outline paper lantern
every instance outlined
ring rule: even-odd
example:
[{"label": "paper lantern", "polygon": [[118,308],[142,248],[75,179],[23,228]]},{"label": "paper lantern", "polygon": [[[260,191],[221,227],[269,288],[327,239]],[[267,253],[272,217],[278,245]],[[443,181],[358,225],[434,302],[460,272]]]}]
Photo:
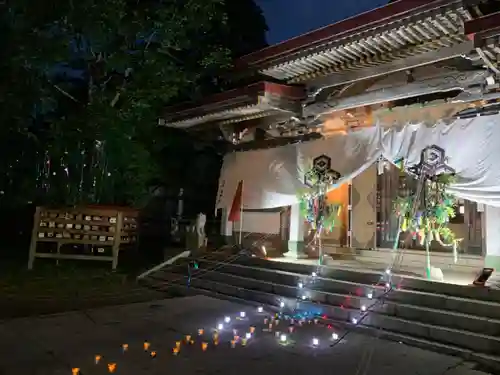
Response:
[{"label": "paper lantern", "polygon": [[174,355],[178,355],[180,349],[178,347],[174,347],[172,350],[172,351]]},{"label": "paper lantern", "polygon": [[176,341],[175,343],[175,347],[180,350],[181,345],[181,341]]},{"label": "paper lantern", "polygon": [[198,335],[200,336],[204,334],[204,330],[202,329],[198,329]]},{"label": "paper lantern", "polygon": [[148,351],[150,347],[150,343],[146,341],[145,341],[143,345],[143,347],[144,351]]},{"label": "paper lantern", "polygon": [[109,373],[113,373],[115,372],[117,367],[116,363],[110,363],[106,366],[108,367],[108,371]]},{"label": "paper lantern", "polygon": [[202,341],[201,346],[202,351],[206,351],[208,347],[208,343],[207,342],[203,342]]},{"label": "paper lantern", "polygon": [[78,368],[72,368],[72,375],[79,375],[80,371],[80,369]]}]

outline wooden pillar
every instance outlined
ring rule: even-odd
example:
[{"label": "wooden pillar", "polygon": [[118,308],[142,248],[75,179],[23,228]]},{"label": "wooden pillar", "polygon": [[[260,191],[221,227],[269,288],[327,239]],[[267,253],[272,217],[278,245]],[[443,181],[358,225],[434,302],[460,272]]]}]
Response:
[{"label": "wooden pillar", "polygon": [[351,192],[352,212],[352,247],[363,249],[371,249],[376,247],[376,211],[377,167],[375,163],[362,173],[353,179]]}]

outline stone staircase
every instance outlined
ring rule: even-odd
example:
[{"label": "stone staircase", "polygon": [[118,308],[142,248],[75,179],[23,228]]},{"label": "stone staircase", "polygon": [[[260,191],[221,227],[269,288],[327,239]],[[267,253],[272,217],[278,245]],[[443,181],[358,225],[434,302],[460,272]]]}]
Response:
[{"label": "stone staircase", "polygon": [[[230,263],[226,263],[223,258],[198,259],[199,268],[192,275],[189,288],[187,284],[187,260],[182,260],[169,268],[161,269],[141,280],[143,284],[160,291],[187,294],[203,294],[284,311],[298,307],[321,315],[335,324],[351,330],[356,330],[428,349],[460,356],[469,361],[473,361],[491,368],[500,369],[500,290],[431,282],[419,279],[394,276],[392,280],[394,287],[390,292],[385,292],[385,285],[380,285],[380,274],[323,267],[315,278],[310,275],[319,268],[309,265],[269,261],[262,259],[241,257]],[[308,284],[306,288],[299,290],[299,283]],[[302,293],[307,297],[304,301],[300,300]],[[354,325],[353,319],[360,320]],[[362,312],[366,307],[368,314]]]}]

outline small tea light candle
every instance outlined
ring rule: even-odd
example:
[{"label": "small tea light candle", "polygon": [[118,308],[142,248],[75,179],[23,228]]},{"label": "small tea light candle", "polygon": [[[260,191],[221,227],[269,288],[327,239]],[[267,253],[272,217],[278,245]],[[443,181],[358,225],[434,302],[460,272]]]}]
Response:
[{"label": "small tea light candle", "polygon": [[146,341],[145,341],[143,345],[143,349],[146,351],[148,351],[150,347],[150,343]]},{"label": "small tea light candle", "polygon": [[207,342],[203,342],[202,341],[201,346],[202,351],[206,351],[208,347],[208,343]]},{"label": "small tea light candle", "polygon": [[95,364],[99,364],[99,363],[102,358],[102,356],[100,355],[95,355]]}]

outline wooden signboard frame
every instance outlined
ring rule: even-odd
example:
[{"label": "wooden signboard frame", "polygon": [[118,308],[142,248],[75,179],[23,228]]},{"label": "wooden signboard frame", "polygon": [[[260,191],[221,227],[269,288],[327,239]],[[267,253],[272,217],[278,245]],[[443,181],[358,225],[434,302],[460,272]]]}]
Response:
[{"label": "wooden signboard frame", "polygon": [[[37,207],[35,213],[29,253],[28,269],[32,269],[36,258],[46,258],[60,260],[64,259],[79,260],[94,260],[111,262],[113,271],[117,267],[120,248],[125,245],[133,244],[137,237],[137,225],[138,211],[126,208],[90,206],[77,208],[57,208]],[[111,255],[61,254],[61,247],[68,244],[73,245],[84,245],[102,248],[111,247]],[[56,243],[55,252],[37,252],[39,243]]]}]

